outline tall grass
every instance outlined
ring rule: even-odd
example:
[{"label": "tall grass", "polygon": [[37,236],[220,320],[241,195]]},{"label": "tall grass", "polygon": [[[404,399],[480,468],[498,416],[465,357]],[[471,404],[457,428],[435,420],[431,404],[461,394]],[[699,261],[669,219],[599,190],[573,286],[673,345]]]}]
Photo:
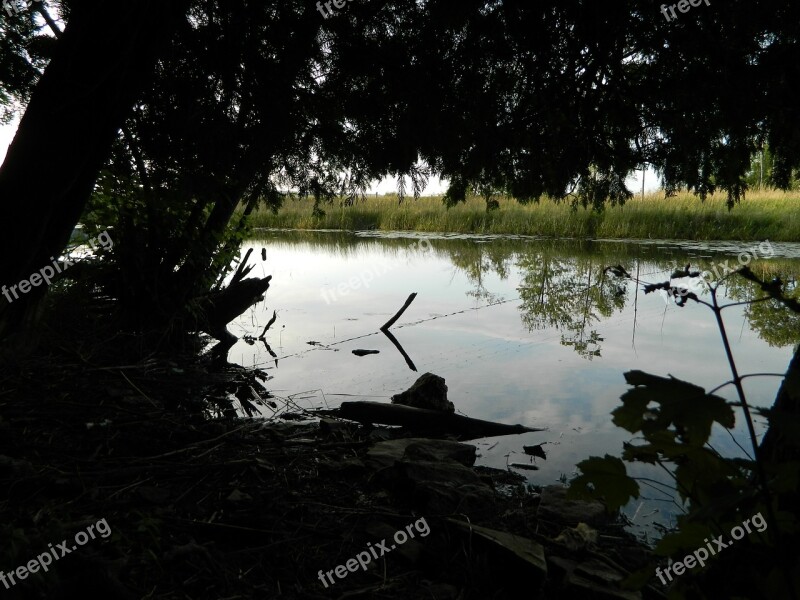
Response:
[{"label": "tall grass", "polygon": [[407,198],[400,204],[396,195],[372,196],[353,206],[343,207],[338,203],[322,206],[326,214],[320,218],[312,215],[313,202],[309,199],[289,200],[276,215],[266,210],[255,212],[251,220],[251,226],[269,228],[367,230],[513,234],[555,237],[627,239],[749,240],[800,241],[800,192],[761,191],[748,193],[746,198],[731,211],[726,208],[724,195],[711,196],[704,202],[689,193],[665,199],[662,192],[637,197],[620,206],[609,206],[601,213],[580,208],[575,212],[567,202],[557,203],[544,198],[539,204],[522,205],[510,198],[499,199],[500,209],[486,213],[483,199],[475,198],[448,210],[440,197]]}]

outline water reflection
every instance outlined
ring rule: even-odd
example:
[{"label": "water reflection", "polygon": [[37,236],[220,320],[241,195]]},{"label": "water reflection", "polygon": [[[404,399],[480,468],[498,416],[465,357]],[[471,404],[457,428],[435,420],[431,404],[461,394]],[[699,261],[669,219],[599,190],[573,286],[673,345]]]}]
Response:
[{"label": "water reflection", "polygon": [[[503,468],[510,463],[530,461],[522,447],[547,442],[547,460],[537,459],[538,471],[522,471],[533,484],[548,484],[571,475],[577,462],[591,455],[618,454],[631,437],[611,423],[610,414],[627,388],[622,373],[634,369],[676,377],[710,389],[731,378],[711,311],[692,302],[680,309],[657,294],[644,295],[640,286],[615,278],[603,268],[617,264],[646,282],[665,281],[677,266],[705,270],[741,251],[737,244],[583,242],[507,237],[432,236],[430,252],[419,252],[418,236],[295,232],[268,232],[247,244],[268,257],[255,268],[259,276],[274,275],[266,300],[232,324],[230,330],[238,336],[258,336],[277,310],[277,319],[262,341],[239,341],[229,352],[230,361],[269,370],[271,391],[307,407],[334,406],[346,399],[386,400],[409,387],[420,373],[429,371],[445,377],[455,409],[476,418],[548,428],[546,432],[480,441],[481,464]],[[784,372],[800,335],[799,318],[770,301],[727,309],[724,316],[737,362],[744,372]],[[774,244],[775,257],[749,264],[761,279],[780,278],[796,296],[800,244]],[[639,524],[670,520],[676,508],[671,497],[655,491],[629,510]],[[745,387],[754,406],[770,405],[781,380],[751,377]],[[737,457],[746,435],[739,415],[732,436],[716,431],[712,441],[718,452]],[[731,302],[761,296],[752,284],[734,276],[723,283],[720,296]],[[411,291],[420,295],[393,328],[394,342],[377,330],[396,312]],[[663,482],[663,474],[649,472],[646,465],[633,465],[632,473]],[[355,357],[353,349],[379,350],[378,354]],[[368,272],[374,275],[366,284],[351,286]],[[718,394],[735,401],[729,388]]]},{"label": "water reflection", "polygon": [[[498,296],[487,289],[484,282],[488,274],[494,273],[502,280],[508,279],[511,268],[517,268],[522,274],[522,283],[517,287],[522,303],[520,307],[522,324],[530,331],[554,328],[562,333],[561,343],[588,360],[601,356],[601,338],[593,325],[621,311],[629,304],[645,300],[642,289],[607,272],[609,266],[618,264],[640,281],[666,282],[684,258],[690,259],[691,271],[712,271],[730,254],[730,242],[715,249],[713,244],[708,244],[700,255],[679,245],[656,247],[580,241],[559,242],[537,241],[519,252],[519,241],[498,239],[491,244],[449,239],[438,248],[475,286],[467,295],[491,303],[498,301]],[[776,300],[746,306],[745,316],[751,327],[771,346],[788,346],[800,341],[800,315],[782,309]],[[798,246],[784,243],[780,247],[784,257],[758,261],[752,265],[752,269],[762,280],[781,279],[788,295],[797,295]],[[721,284],[722,296],[733,301],[751,301],[762,296],[756,285],[739,277],[730,276]],[[662,293],[661,297],[668,305],[674,302]],[[709,297],[707,290],[701,297]],[[633,250],[635,257],[628,256]]]}]

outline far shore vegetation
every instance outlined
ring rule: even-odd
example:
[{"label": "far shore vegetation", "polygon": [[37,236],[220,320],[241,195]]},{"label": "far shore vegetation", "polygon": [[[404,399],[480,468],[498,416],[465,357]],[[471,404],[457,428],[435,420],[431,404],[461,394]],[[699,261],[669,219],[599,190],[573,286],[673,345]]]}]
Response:
[{"label": "far shore vegetation", "polygon": [[499,208],[487,212],[484,198],[470,197],[466,202],[449,209],[444,206],[441,196],[419,197],[407,196],[401,204],[396,194],[371,195],[351,206],[345,206],[339,200],[321,206],[324,216],[313,216],[313,198],[288,199],[275,215],[265,208],[251,214],[250,226],[261,228],[365,230],[508,234],[557,237],[627,239],[751,240],[800,241],[800,191],[761,190],[748,192],[744,200],[728,211],[725,193],[708,196],[705,201],[687,192],[665,199],[663,191],[636,196],[621,206],[608,205],[600,212],[580,207],[574,210],[568,200],[557,203],[544,197],[539,203],[521,204],[511,198],[498,198]]}]

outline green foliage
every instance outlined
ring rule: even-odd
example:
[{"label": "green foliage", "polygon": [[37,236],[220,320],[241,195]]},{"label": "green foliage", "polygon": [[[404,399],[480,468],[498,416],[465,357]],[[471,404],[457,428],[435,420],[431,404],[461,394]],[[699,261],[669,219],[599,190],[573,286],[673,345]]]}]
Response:
[{"label": "green foliage", "polygon": [[[55,39],[48,30],[43,31],[36,23],[36,3],[31,3],[31,9],[25,7],[25,3],[12,1],[12,4],[22,7],[21,11],[8,13],[5,2],[0,2],[0,125],[10,122],[20,106],[28,103],[32,91],[53,50]],[[52,8],[52,2],[48,2],[44,5]]]}]

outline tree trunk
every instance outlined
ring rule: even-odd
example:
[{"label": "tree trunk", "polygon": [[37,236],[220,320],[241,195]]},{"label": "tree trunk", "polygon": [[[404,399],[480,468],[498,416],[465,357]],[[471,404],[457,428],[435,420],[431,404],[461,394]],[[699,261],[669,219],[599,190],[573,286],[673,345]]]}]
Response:
[{"label": "tree trunk", "polygon": [[[0,285],[15,286],[50,263],[64,249],[92,191],[98,173],[108,157],[113,142],[136,98],[153,74],[154,61],[184,17],[189,0],[118,2],[84,1],[74,5],[67,27],[57,43],[55,54],[35,88],[0,172],[0,203],[8,226],[0,238]],[[28,324],[44,291],[44,285],[9,301],[0,295],[0,340]]]},{"label": "tree trunk", "polygon": [[797,433],[800,426],[800,345],[798,345],[780,388],[772,408],[772,415],[770,419],[770,425],[763,438],[758,450],[761,458],[767,461],[779,463],[800,460],[800,444]]}]

